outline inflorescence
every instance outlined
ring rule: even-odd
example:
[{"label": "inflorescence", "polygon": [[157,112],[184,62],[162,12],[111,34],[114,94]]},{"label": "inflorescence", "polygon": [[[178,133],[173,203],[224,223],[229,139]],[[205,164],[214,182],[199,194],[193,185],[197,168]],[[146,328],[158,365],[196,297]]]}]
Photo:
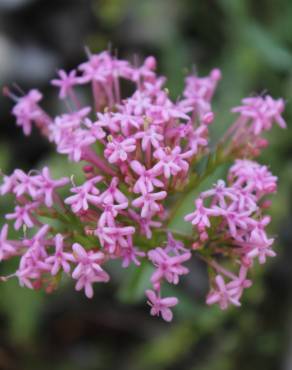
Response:
[{"label": "inflorescence", "polygon": [[[166,79],[156,74],[156,59],[149,56],[139,68],[115,57],[108,52],[88,55],[88,60],[69,73],[61,70],[51,84],[59,88],[59,98],[66,103],[66,112],[53,118],[39,106],[43,95],[37,90],[32,90],[24,96],[18,97],[7,88],[3,91],[16,102],[12,112],[25,135],[29,135],[34,125],[55,145],[58,153],[67,155],[72,162],[83,162],[83,183],[75,184],[74,177],[53,179],[48,167],[26,173],[17,168],[11,175],[4,175],[0,191],[2,196],[9,193],[15,195],[15,210],[5,216],[21,234],[19,239],[11,240],[8,235],[8,224],[4,225],[0,234],[0,261],[16,257],[20,260],[17,270],[1,280],[16,277],[21,285],[33,289],[43,288],[48,292],[55,290],[64,274],[75,280],[75,290],[83,290],[89,299],[94,295],[93,283],[110,281],[106,266],[112,259],[118,259],[125,269],[132,263],[138,269],[142,262],[153,264],[153,271],[146,294],[152,315],[161,315],[166,322],[172,320],[171,308],[178,303],[177,297],[162,297],[162,283],[178,284],[182,276],[190,272],[184,263],[197,256],[208,265],[210,290],[206,300],[208,305],[217,303],[224,310],[231,304],[239,306],[243,291],[252,284],[247,275],[257,259],[263,265],[267,258],[275,256],[272,246],[274,240],[265,233],[271,218],[265,214],[271,203],[266,197],[277,190],[277,179],[266,167],[253,160],[269,142],[261,136],[276,123],[283,129],[286,125],[281,115],[284,109],[284,101],[266,96],[250,97],[242,100],[242,104],[231,110],[238,116],[213,151],[210,146],[209,129],[214,120],[211,101],[221,76],[220,70],[215,69],[205,78],[192,75],[186,78],[182,97],[174,102],[164,86]],[[196,189],[220,164],[233,162],[225,180],[220,179],[209,189],[199,194],[194,201],[195,207],[192,213],[186,215],[182,221],[192,224],[192,233],[186,234],[170,228],[171,222],[185,197]],[[79,90],[81,85],[87,86],[92,95],[92,106],[82,104]],[[125,99],[121,90],[130,91]]]}]

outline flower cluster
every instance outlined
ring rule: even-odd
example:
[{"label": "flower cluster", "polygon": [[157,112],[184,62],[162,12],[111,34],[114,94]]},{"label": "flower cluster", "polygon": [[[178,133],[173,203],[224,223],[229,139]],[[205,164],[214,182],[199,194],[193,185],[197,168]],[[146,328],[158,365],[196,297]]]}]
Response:
[{"label": "flower cluster", "polygon": [[[275,252],[271,249],[274,239],[268,237],[265,229],[271,218],[263,214],[265,203],[260,203],[263,197],[275,191],[277,178],[270,173],[267,168],[249,160],[238,159],[229,171],[229,187],[220,179],[211,189],[201,193],[195,202],[196,208],[194,212],[185,216],[185,220],[192,223],[196,228],[201,242],[209,243],[209,248],[221,254],[238,261],[240,266],[239,276],[234,275],[215,263],[211,263],[217,273],[221,273],[231,280],[226,286],[221,275],[215,277],[215,286],[207,298],[207,304],[218,302],[221,308],[227,308],[229,302],[240,306],[239,300],[244,289],[249,287],[251,283],[246,277],[248,271],[253,265],[253,261],[256,257],[262,265],[266,261],[266,257],[275,257]],[[215,225],[216,233],[216,238],[213,242],[209,230]]]},{"label": "flower cluster", "polygon": [[[185,264],[195,255],[209,265],[211,290],[207,297],[207,304],[218,303],[223,310],[230,304],[239,305],[243,290],[252,284],[247,275],[257,257],[261,264],[276,253],[271,248],[274,239],[268,237],[265,229],[271,218],[263,213],[269,206],[266,196],[276,191],[277,180],[268,169],[252,160],[267,143],[261,134],[275,124],[286,127],[281,114],[284,108],[283,99],[274,100],[269,96],[243,99],[242,106],[232,109],[240,115],[223,137],[225,143],[224,150],[220,143],[213,153],[210,148],[209,127],[215,118],[210,101],[222,74],[216,69],[203,79],[195,75],[187,77],[181,99],[173,101],[164,85],[167,79],[156,74],[156,59],[149,56],[138,68],[105,52],[89,55],[87,61],[68,73],[62,70],[52,84],[59,89],[59,98],[66,101],[67,111],[53,118],[40,107],[41,93],[34,89],[23,97],[16,97],[8,88],[3,91],[17,102],[12,112],[25,135],[29,135],[34,125],[55,145],[58,153],[67,155],[70,161],[83,163],[84,181],[77,185],[70,178],[53,179],[48,168],[26,174],[18,168],[10,175],[5,175],[0,189],[1,195],[14,194],[16,205],[14,211],[6,215],[6,219],[14,221],[14,229],[23,233],[18,240],[9,239],[8,224],[3,226],[0,236],[0,261],[18,257],[19,263],[17,271],[2,279],[17,277],[21,285],[33,289],[45,288],[49,292],[55,290],[64,274],[76,281],[75,290],[83,290],[89,299],[94,295],[93,284],[97,282],[108,282],[110,278],[105,266],[117,258],[125,269],[132,263],[138,269],[142,261],[153,265],[153,271],[146,294],[152,315],[161,315],[167,322],[173,318],[171,308],[178,303],[177,297],[162,297],[163,283],[176,284],[190,271]],[[212,188],[200,194],[195,201],[195,211],[185,216],[185,220],[193,225],[193,233],[186,235],[170,229],[169,225],[180,203],[218,166],[234,160],[226,182],[219,180]],[[92,94],[92,101],[83,106],[80,87],[87,85]],[[121,80],[127,80],[132,91],[127,97],[123,97]],[[222,263],[231,265],[230,271]]]}]

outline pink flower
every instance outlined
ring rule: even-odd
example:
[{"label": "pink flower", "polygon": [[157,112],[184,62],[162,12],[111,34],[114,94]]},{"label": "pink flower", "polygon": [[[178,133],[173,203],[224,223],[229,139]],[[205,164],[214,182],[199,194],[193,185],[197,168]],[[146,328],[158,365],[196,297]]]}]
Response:
[{"label": "pink flower", "polygon": [[232,109],[232,112],[236,112],[240,113],[242,117],[248,121],[251,120],[251,129],[254,135],[258,135],[263,131],[270,130],[274,121],[282,128],[286,128],[286,124],[284,120],[281,115],[284,109],[285,105],[283,99],[274,100],[268,95],[264,97],[256,97],[246,98],[242,100],[243,105]]},{"label": "pink flower", "polygon": [[108,204],[112,204],[116,201],[117,203],[122,204],[128,202],[128,200],[126,196],[118,189],[119,179],[115,177],[111,180],[110,186],[109,184],[108,188],[100,195],[100,201]]},{"label": "pink flower", "polygon": [[90,60],[80,65],[78,69],[82,72],[82,77],[78,78],[79,83],[87,83],[91,81],[96,81],[101,83],[106,82],[104,63],[103,63],[108,56],[109,55],[105,52],[98,55],[90,55],[89,59]]},{"label": "pink flower", "polygon": [[74,270],[72,274],[73,279],[78,280],[74,288],[78,291],[84,288],[85,294],[88,298],[93,298],[93,289],[92,284],[96,282],[109,282],[109,275],[102,269],[100,265],[104,260],[104,254],[101,252],[86,251],[80,244],[76,243],[72,246],[74,257],[78,264]]},{"label": "pink flower", "polygon": [[45,237],[47,234],[49,229],[49,225],[44,225],[34,236],[32,239],[25,239],[22,244],[27,247],[27,251],[22,255],[18,269],[16,272],[16,276],[18,277],[20,285],[25,286],[31,289],[35,288],[34,282],[41,282],[42,275],[50,272],[50,265],[46,263],[46,259],[48,255],[46,249],[46,241]]},{"label": "pink flower", "polygon": [[135,138],[137,139],[141,139],[141,145],[143,150],[145,151],[152,146],[153,148],[158,149],[160,145],[160,143],[163,139],[163,135],[157,132],[157,128],[153,126],[149,126],[147,130],[143,131],[140,131],[135,134]]},{"label": "pink flower", "polygon": [[144,82],[144,87],[148,95],[153,95],[154,97],[161,93],[163,85],[165,84],[166,80],[166,78],[164,77],[159,77],[154,80],[155,81]]},{"label": "pink flower", "polygon": [[51,268],[51,272],[52,276],[55,276],[62,269],[67,275],[70,271],[70,263],[68,262],[75,262],[75,258],[74,257],[71,253],[65,252],[64,251],[64,244],[63,242],[64,238],[61,234],[57,234],[54,240],[55,242],[55,254],[50,256],[46,258],[46,263],[50,264],[52,266]]},{"label": "pink flower", "polygon": [[42,118],[43,114],[37,103],[42,99],[42,94],[36,89],[32,90],[26,95],[20,98],[15,106],[12,111],[13,115],[15,115],[17,124],[18,126],[22,126],[25,135],[30,135],[32,128],[32,122]]},{"label": "pink flower", "polygon": [[126,202],[116,205],[109,203],[100,204],[103,209],[103,213],[100,216],[98,223],[99,227],[109,226],[110,227],[115,225],[115,221],[114,220],[122,210],[126,209],[128,206],[128,202]]},{"label": "pink flower", "polygon": [[221,73],[219,69],[215,69],[211,71],[209,76],[202,78],[195,76],[188,76],[186,79],[186,86],[184,91],[184,95],[186,99],[185,104],[193,106],[194,109],[201,119],[207,112],[208,114],[211,110],[210,101],[214,93],[217,86],[218,82],[221,78]]},{"label": "pink flower", "polygon": [[167,196],[167,192],[163,191],[159,191],[161,192],[153,193],[147,193],[143,194],[139,197],[134,200],[133,200],[132,204],[134,207],[141,208],[141,217],[144,218],[152,217],[155,214],[160,211],[161,208],[157,202],[158,200],[162,200]]},{"label": "pink flower", "polygon": [[203,200],[199,198],[195,200],[196,210],[193,212],[189,214],[184,217],[184,220],[193,224],[191,225],[196,225],[200,228],[210,227],[210,223],[209,218],[210,214],[210,210],[204,207]]},{"label": "pink flower", "polygon": [[95,138],[86,130],[76,130],[75,133],[66,134],[66,137],[59,143],[58,148],[59,153],[68,155],[68,156],[71,161],[78,162],[83,158],[84,152],[89,146],[95,142]]},{"label": "pink flower", "polygon": [[151,99],[145,94],[144,94],[140,91],[136,91],[132,96],[132,97],[127,99],[126,106],[126,108],[127,112],[133,115],[137,116],[141,116],[146,115],[147,111],[151,106]]},{"label": "pink flower", "polygon": [[217,203],[218,202],[220,207],[226,209],[228,206],[228,204],[236,202],[239,200],[238,195],[238,190],[233,188],[233,187],[228,188],[223,180],[219,180],[216,184],[213,185],[213,188],[202,193],[201,196],[203,199],[206,198],[213,197],[213,203]]},{"label": "pink flower", "polygon": [[101,127],[108,130],[112,133],[116,133],[119,132],[120,128],[118,122],[120,121],[116,119],[114,119],[114,116],[112,112],[107,112],[103,113],[97,112],[97,118],[98,116],[97,124]]},{"label": "pink flower", "polygon": [[210,209],[210,214],[216,216],[223,216],[226,221],[228,225],[230,234],[236,239],[238,228],[245,229],[247,229],[250,224],[254,222],[252,222],[250,217],[249,217],[254,210],[254,209],[249,210],[242,212],[240,212],[231,205],[227,209],[223,209],[218,207],[213,207],[211,211]]},{"label": "pink flower", "polygon": [[189,167],[188,163],[183,160],[183,156],[180,154],[181,150],[178,146],[171,150],[168,148],[163,149],[159,148],[155,151],[154,156],[159,161],[153,168],[153,172],[159,174],[163,173],[165,178],[169,179],[171,175],[175,176],[181,171],[187,171]]},{"label": "pink flower", "polygon": [[90,135],[94,138],[100,141],[101,140],[104,138],[105,138],[106,134],[104,130],[103,131],[102,126],[99,121],[93,122],[88,118],[85,118],[84,123],[84,124],[89,131]]},{"label": "pink flower", "polygon": [[162,278],[165,278],[169,283],[174,284],[178,284],[180,275],[184,275],[189,272],[188,268],[181,265],[192,257],[190,252],[185,252],[179,255],[169,256],[166,251],[161,248],[157,248],[148,252],[148,256],[149,258],[156,268],[155,272],[152,274],[151,281],[154,287],[159,287],[160,282]]},{"label": "pink flower", "polygon": [[96,141],[96,138],[91,134],[89,130],[83,128],[83,123],[92,108],[85,107],[77,111],[69,114],[65,114],[55,119],[54,123],[50,125],[50,139],[57,144],[57,151],[62,154],[67,154],[71,160],[77,162],[81,160],[84,150]]},{"label": "pink flower", "polygon": [[130,76],[131,80],[135,82],[139,85],[143,79],[152,81],[155,77],[155,73],[153,71],[156,67],[156,62],[155,58],[151,56],[147,58],[142,66],[138,68],[132,68]]},{"label": "pink flower", "polygon": [[113,116],[113,122],[114,122],[119,126],[122,133],[124,135],[127,137],[130,134],[131,130],[139,129],[140,127],[143,123],[143,119],[134,115],[128,114],[127,111],[123,111],[123,113],[116,112]]},{"label": "pink flower", "polygon": [[135,160],[130,163],[130,165],[132,169],[136,174],[140,176],[136,182],[132,190],[136,193],[140,193],[145,194],[153,191],[155,186],[156,187],[164,187],[164,186],[163,182],[156,178],[157,177],[151,169],[147,171],[145,166],[144,166],[139,162]]},{"label": "pink flower", "polygon": [[70,93],[72,91],[72,87],[77,84],[78,84],[78,77],[76,77],[76,72],[75,70],[71,71],[67,74],[64,70],[59,70],[58,73],[60,79],[55,79],[51,81],[51,84],[55,86],[60,88],[59,98],[61,99],[65,99]]},{"label": "pink flower", "polygon": [[17,183],[17,178],[16,180],[15,171],[12,175],[8,176],[4,176],[3,179],[3,183],[0,187],[0,193],[2,196],[8,193],[13,192],[14,192],[14,188]]},{"label": "pink flower", "polygon": [[250,193],[255,191],[258,199],[264,195],[271,193],[276,191],[277,187],[277,177],[273,176],[266,166],[263,166],[255,162],[248,160],[236,160],[234,165],[230,168],[229,173],[229,179],[235,184],[233,185],[243,187]]},{"label": "pink flower", "polygon": [[183,242],[174,238],[171,232],[168,232],[167,235],[167,244],[165,250],[168,253],[172,253],[176,255],[180,254],[182,252],[187,252],[187,250],[185,247]]},{"label": "pink flower", "polygon": [[0,233],[0,261],[3,261],[1,260],[6,259],[16,254],[16,250],[15,246],[12,241],[7,240],[8,232],[8,226],[6,223],[2,228],[2,229]]},{"label": "pink flower", "polygon": [[206,147],[208,144],[208,130],[206,126],[205,125],[201,125],[196,130],[192,129],[188,134],[190,145],[191,150],[193,154],[193,155],[197,154],[200,147]]},{"label": "pink flower", "polygon": [[227,284],[229,291],[230,289],[230,294],[236,298],[238,300],[240,299],[243,293],[244,289],[251,287],[252,283],[252,281],[246,278],[248,270],[246,267],[242,266],[241,267],[239,272],[239,276],[234,279]]},{"label": "pink flower", "polygon": [[24,239],[23,241],[23,245],[27,248],[33,249],[33,248],[38,250],[40,252],[41,250],[43,256],[46,256],[46,238],[49,231],[50,227],[47,223],[41,227],[31,239]]},{"label": "pink flower", "polygon": [[32,228],[34,226],[34,222],[32,217],[31,212],[33,209],[37,208],[38,204],[36,203],[30,203],[32,204],[27,204],[22,207],[20,206],[16,206],[15,208],[15,212],[6,215],[6,219],[10,220],[15,219],[15,222],[14,226],[15,230],[19,230],[24,223],[28,228]]},{"label": "pink flower", "polygon": [[115,226],[105,227],[98,227],[95,232],[98,237],[102,246],[107,247],[109,254],[115,253],[118,248],[129,248],[129,237],[135,233],[135,228],[132,226],[125,226],[123,227]]},{"label": "pink flower", "polygon": [[98,176],[94,178],[87,181],[80,186],[76,186],[70,189],[72,193],[76,194],[65,199],[65,203],[70,205],[74,213],[78,213],[81,210],[87,211],[89,207],[89,203],[96,205],[100,204],[100,198],[98,197],[100,190],[94,185],[102,180],[102,176]]},{"label": "pink flower", "polygon": [[45,261],[45,256],[40,249],[34,248],[27,250],[20,259],[20,263],[17,271],[16,272],[16,276],[18,277],[20,285],[28,287],[30,289],[34,289],[35,285],[34,286],[33,282],[41,282],[42,275],[50,272],[50,267]]},{"label": "pink flower", "polygon": [[248,250],[249,250],[246,256],[251,259],[258,257],[259,261],[260,264],[264,264],[266,261],[266,257],[275,257],[276,253],[271,249],[272,244],[273,246],[274,239],[272,238],[269,239],[264,231],[259,227],[255,227],[251,232],[249,239],[247,242],[243,243],[244,246],[247,246]]},{"label": "pink flower", "polygon": [[71,137],[75,130],[82,128],[82,123],[87,119],[91,109],[90,107],[83,107],[82,109],[69,113],[63,114],[55,118],[54,123],[50,125],[50,139],[59,145],[69,137]]},{"label": "pink flower", "polygon": [[227,309],[230,303],[236,306],[240,306],[241,305],[238,299],[238,295],[236,290],[233,289],[233,286],[229,287],[229,286],[225,284],[223,277],[221,275],[217,275],[215,278],[215,282],[216,286],[209,294],[207,298],[206,302],[209,306],[215,303],[218,303],[221,309],[223,310]]},{"label": "pink flower", "polygon": [[109,163],[116,163],[120,161],[126,161],[128,158],[128,153],[135,151],[136,147],[136,142],[134,138],[128,138],[130,139],[121,140],[123,139],[117,140],[113,140],[109,142],[106,146],[105,152],[104,153],[106,158],[108,158]]},{"label": "pink flower", "polygon": [[133,220],[139,224],[141,234],[146,236],[147,239],[151,239],[152,235],[152,231],[151,228],[160,228],[162,225],[162,223],[158,221],[155,221],[150,218],[143,218],[133,210],[131,209],[128,210],[129,215]]},{"label": "pink flower", "polygon": [[148,299],[148,303],[151,307],[151,311],[150,312],[152,316],[157,316],[161,315],[164,320],[168,322],[172,321],[173,316],[172,312],[170,308],[174,306],[178,303],[178,299],[175,297],[160,298],[154,291],[150,290],[146,290],[146,295]]},{"label": "pink flower", "polygon": [[41,172],[40,176],[36,178],[35,182],[38,184],[39,188],[37,192],[37,195],[44,199],[44,204],[49,208],[53,206],[54,200],[55,189],[63,186],[69,183],[69,179],[65,177],[61,178],[62,179],[55,180],[51,178],[50,172],[48,167],[44,167]]},{"label": "pink flower", "polygon": [[166,91],[161,91],[157,93],[156,100],[154,104],[150,104],[146,110],[147,110],[145,115],[151,117],[153,121],[156,125],[162,125],[169,121],[173,120],[178,119],[189,121],[190,117],[186,114],[192,110],[188,107],[182,106],[178,103],[177,105],[170,100]]},{"label": "pink flower", "polygon": [[13,190],[16,196],[19,197],[24,194],[26,193],[30,195],[33,199],[36,198],[38,186],[37,176],[34,176],[28,175],[21,170],[17,168],[14,172],[15,186],[14,184]]},{"label": "pink flower", "polygon": [[122,267],[125,268],[126,268],[132,263],[133,263],[137,266],[139,266],[142,264],[141,263],[138,259],[138,257],[145,257],[146,254],[138,249],[139,248],[134,247],[133,244],[131,237],[128,237],[128,246],[125,248],[121,248]]}]

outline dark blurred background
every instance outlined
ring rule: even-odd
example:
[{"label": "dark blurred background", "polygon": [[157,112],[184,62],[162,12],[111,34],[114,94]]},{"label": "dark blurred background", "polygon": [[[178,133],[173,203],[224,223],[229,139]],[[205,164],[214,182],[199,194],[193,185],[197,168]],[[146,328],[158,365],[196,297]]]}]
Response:
[{"label": "dark blurred background", "polygon": [[[207,308],[204,303],[207,285],[204,267],[194,262],[191,267],[192,272],[176,292],[181,300],[172,325],[150,317],[142,295],[149,276],[149,271],[144,271],[137,277],[131,269],[127,274],[113,268],[113,283],[97,287],[94,300],[87,300],[82,294],[74,292],[73,285],[66,285],[50,296],[19,288],[16,280],[0,285],[0,370],[11,370],[194,370],[292,370],[292,199],[292,130],[281,131],[275,127],[269,138],[271,145],[261,158],[280,179],[280,187],[272,208],[273,222],[270,232],[277,236],[276,249],[279,256],[265,266],[257,268],[253,276],[254,285],[245,295],[242,308],[221,312],[217,307]],[[282,96],[288,101],[285,116],[289,126],[292,114],[292,0],[102,0],[0,0],[0,86],[16,83],[24,90],[39,88],[45,95],[45,106],[53,112],[60,111],[54,90],[49,83],[58,68],[72,69],[85,59],[85,46],[96,52],[110,47],[124,58],[144,57],[149,54],[157,56],[159,63],[159,72],[168,76],[168,87],[174,97],[180,94],[186,72],[196,69],[202,76],[214,67],[221,68],[224,76],[215,99],[216,124],[212,135],[217,138],[232,120],[229,109],[247,95],[268,92],[276,98]],[[7,173],[18,167],[26,170],[49,163],[57,174],[67,173],[72,168],[66,164],[66,159],[57,157],[48,143],[35,131],[31,137],[24,138],[20,129],[16,127],[10,113],[12,102],[1,96],[0,101],[0,168]],[[2,215],[12,205],[1,199],[0,210]],[[11,270],[12,266],[1,266],[1,274]]]}]

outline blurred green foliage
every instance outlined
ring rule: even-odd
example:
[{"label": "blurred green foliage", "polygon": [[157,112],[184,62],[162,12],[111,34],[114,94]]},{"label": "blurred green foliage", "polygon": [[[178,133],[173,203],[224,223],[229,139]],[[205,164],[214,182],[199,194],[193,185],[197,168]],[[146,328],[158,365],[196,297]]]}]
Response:
[{"label": "blurred green foliage", "polygon": [[[212,133],[214,143],[232,121],[230,109],[246,96],[267,91],[275,97],[283,96],[287,101],[286,117],[288,124],[292,117],[292,2],[288,0],[248,0],[102,0],[91,2],[98,26],[96,32],[83,41],[94,50],[100,50],[107,47],[109,42],[124,56],[154,54],[158,57],[160,72],[168,76],[168,87],[174,98],[181,93],[185,75],[195,68],[202,76],[214,67],[222,68],[223,78],[215,99],[216,119]],[[285,263],[287,244],[285,237],[277,243],[279,257],[264,267],[257,268],[253,276],[254,286],[246,293],[241,310],[233,309],[223,313],[217,307],[207,308],[203,303],[203,296],[194,298],[188,289],[175,291],[181,302],[175,313],[177,318],[173,324],[166,326],[153,319],[158,328],[133,344],[130,339],[126,357],[119,364],[119,369],[148,370],[180,369],[193,370],[237,370],[258,369],[272,370],[281,368],[288,345],[289,329],[287,324],[291,307],[291,273],[278,273],[287,270]],[[18,288],[16,281],[0,285],[0,311],[9,324],[6,333],[11,342],[24,347],[41,339],[40,327],[45,307],[50,305],[50,300],[58,298]],[[268,136],[271,145],[259,159],[265,163],[269,163],[273,173],[279,176],[279,192],[274,198],[271,232],[289,234],[281,225],[291,228],[292,145],[292,129],[282,131],[276,128]],[[24,351],[20,369],[30,370],[39,369],[71,370],[110,369],[114,368],[115,347],[110,342],[104,346],[104,354],[99,353],[97,341],[87,346],[87,362],[80,363],[70,354],[68,360],[60,355],[52,366],[41,361],[40,353],[33,361]],[[112,265],[114,280],[120,282],[116,292],[117,298],[112,304],[118,305],[118,301],[136,304],[138,310],[146,310],[139,307],[150,273],[148,266],[142,266],[141,270],[119,271]],[[66,159],[51,155],[44,162],[52,167],[54,175],[76,173],[76,166],[68,165]],[[185,201],[171,226],[176,229],[186,230],[187,226],[180,218],[192,205],[193,193]],[[9,148],[1,141],[0,150],[0,166],[3,171],[8,170]],[[224,166],[201,185],[206,189],[217,178],[226,174]],[[140,333],[148,323],[144,315],[135,328]],[[1,214],[8,208],[7,202],[1,200]],[[282,284],[287,275],[290,281]],[[91,350],[96,354],[90,357]],[[75,180],[78,184],[78,173]]]}]

